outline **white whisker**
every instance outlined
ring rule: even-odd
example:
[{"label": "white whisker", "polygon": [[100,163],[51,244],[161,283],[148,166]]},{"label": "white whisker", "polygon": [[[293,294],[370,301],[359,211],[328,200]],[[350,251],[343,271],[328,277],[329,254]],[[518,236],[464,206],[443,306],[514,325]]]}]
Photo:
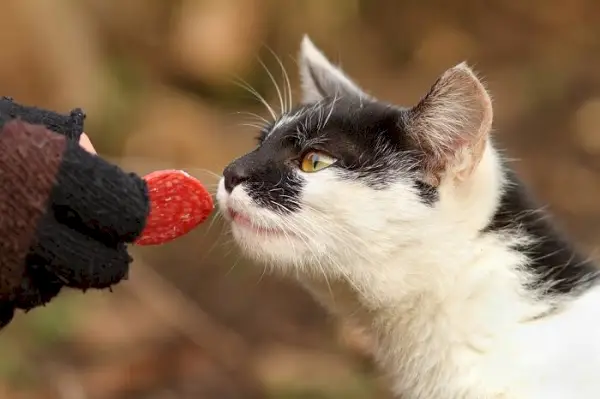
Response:
[{"label": "white whisker", "polygon": [[291,83],[287,72],[280,57],[268,46],[266,47],[271,53],[279,64],[284,80],[286,86],[284,86],[284,94],[286,91],[287,86],[287,106],[284,108],[286,113],[292,110],[293,102]]},{"label": "white whisker", "polygon": [[269,113],[273,119],[273,121],[277,120],[277,115],[273,109],[270,105],[261,94],[248,83],[240,78],[236,78],[239,80],[234,80],[234,84],[246,90],[261,102],[266,108]]},{"label": "white whisker", "polygon": [[263,68],[269,77],[277,93],[280,104],[280,113],[285,113],[287,112],[283,96],[278,84],[276,80],[268,68],[260,58],[257,58],[259,63]]},{"label": "white whisker", "polygon": [[264,117],[252,112],[245,111],[242,111],[234,113],[238,115],[243,115],[251,117],[256,119],[256,120],[261,122],[266,126],[270,124],[270,122],[265,118]]}]

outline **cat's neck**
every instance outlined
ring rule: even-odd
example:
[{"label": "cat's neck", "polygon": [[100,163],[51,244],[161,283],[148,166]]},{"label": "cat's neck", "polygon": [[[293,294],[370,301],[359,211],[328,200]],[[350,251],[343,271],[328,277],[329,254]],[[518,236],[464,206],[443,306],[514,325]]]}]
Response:
[{"label": "cat's neck", "polygon": [[437,287],[428,291],[418,291],[374,304],[371,297],[366,298],[347,283],[340,280],[303,279],[304,286],[334,314],[357,325],[367,332],[374,343],[373,353],[394,385],[413,391],[416,397],[444,397],[440,391],[438,395],[428,390],[455,385],[459,375],[471,374],[475,370],[494,366],[486,356],[501,346],[500,342],[522,323],[542,316],[551,309],[551,304],[532,300],[524,293],[518,275],[499,261],[507,256],[490,243],[482,243],[481,252],[465,270],[471,270],[443,287]]},{"label": "cat's neck", "polygon": [[[317,278],[303,278],[302,282],[312,294],[326,306],[333,314],[358,326],[367,333],[374,344],[372,350],[382,369],[398,392],[411,392],[414,397],[432,398],[437,397],[461,397],[456,383],[474,372],[485,374],[484,369],[491,369],[495,367],[489,355],[504,345],[499,343],[521,323],[536,319],[550,309],[550,304],[530,300],[523,294],[518,276],[508,270],[497,260],[504,258],[504,254],[492,249],[490,244],[482,243],[483,247],[489,245],[468,268],[473,272],[462,276],[443,289],[416,292],[388,301],[382,301],[374,306],[371,298],[365,298],[346,282],[339,280],[327,281]],[[447,390],[452,386],[456,387],[456,396],[446,396],[449,392],[435,390],[443,388]],[[381,282],[387,286],[390,282]]]}]

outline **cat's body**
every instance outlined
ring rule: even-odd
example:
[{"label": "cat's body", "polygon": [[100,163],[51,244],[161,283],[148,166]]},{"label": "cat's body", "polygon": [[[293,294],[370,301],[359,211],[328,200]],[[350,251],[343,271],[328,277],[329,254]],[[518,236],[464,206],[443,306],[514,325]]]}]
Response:
[{"label": "cat's body", "polygon": [[492,119],[491,101],[484,87],[467,66],[462,64],[445,72],[418,106],[406,109],[384,104],[365,94],[305,39],[301,52],[304,103],[264,129],[259,147],[229,165],[219,186],[218,201],[226,217],[231,220],[234,237],[247,254],[297,278],[318,299],[335,314],[364,328],[374,340],[373,352],[395,393],[406,399],[564,398],[583,399],[600,398],[600,290],[596,267],[579,256],[527,198],[522,186],[502,161],[489,138]]}]

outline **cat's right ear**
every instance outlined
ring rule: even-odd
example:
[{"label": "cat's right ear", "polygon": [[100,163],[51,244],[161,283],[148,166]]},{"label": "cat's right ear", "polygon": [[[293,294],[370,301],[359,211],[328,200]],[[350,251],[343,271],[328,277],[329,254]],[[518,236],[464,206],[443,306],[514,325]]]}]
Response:
[{"label": "cat's right ear", "polygon": [[300,54],[300,69],[302,92],[302,99],[303,103],[310,103],[322,100],[323,98],[348,97],[353,97],[366,98],[367,96],[363,91],[342,72],[340,68],[334,66],[312,42],[306,34],[302,39]]}]

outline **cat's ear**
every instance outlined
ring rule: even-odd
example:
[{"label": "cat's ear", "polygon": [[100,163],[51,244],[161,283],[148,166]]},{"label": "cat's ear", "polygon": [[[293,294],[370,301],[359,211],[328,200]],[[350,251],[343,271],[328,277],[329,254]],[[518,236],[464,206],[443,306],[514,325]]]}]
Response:
[{"label": "cat's ear", "polygon": [[424,165],[428,179],[434,184],[438,183],[443,174],[451,173],[456,178],[463,180],[472,172],[482,158],[492,125],[493,112],[491,99],[483,84],[469,67],[464,62],[443,73],[434,84],[428,93],[416,106],[409,110],[405,123],[407,132],[415,144],[424,154]]},{"label": "cat's ear", "polygon": [[307,103],[318,101],[326,97],[361,97],[365,98],[368,96],[337,67],[333,65],[313,43],[306,34],[302,40],[299,60],[302,91],[302,102]]}]

